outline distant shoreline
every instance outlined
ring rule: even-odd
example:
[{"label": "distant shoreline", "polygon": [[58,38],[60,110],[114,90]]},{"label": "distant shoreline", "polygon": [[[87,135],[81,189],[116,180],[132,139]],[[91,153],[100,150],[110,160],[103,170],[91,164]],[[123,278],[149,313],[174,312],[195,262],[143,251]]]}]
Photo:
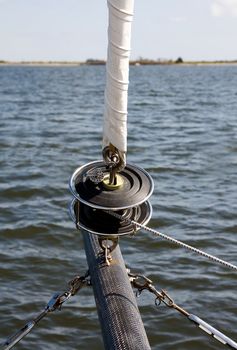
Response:
[{"label": "distant shoreline", "polygon": [[[133,66],[156,65],[163,65],[194,66],[199,66],[203,65],[207,66],[216,65],[214,66],[221,65],[237,65],[237,60],[229,60],[231,61],[226,60],[206,61],[184,61],[180,58],[175,61],[171,60],[159,60],[142,59],[134,60],[130,61],[130,65]],[[80,66],[87,65],[85,66],[94,65],[105,65],[107,61],[103,60],[91,59],[83,62],[79,61],[18,61],[8,61],[0,60],[0,66],[50,66],[48,67],[55,66],[66,66],[71,67]]]}]

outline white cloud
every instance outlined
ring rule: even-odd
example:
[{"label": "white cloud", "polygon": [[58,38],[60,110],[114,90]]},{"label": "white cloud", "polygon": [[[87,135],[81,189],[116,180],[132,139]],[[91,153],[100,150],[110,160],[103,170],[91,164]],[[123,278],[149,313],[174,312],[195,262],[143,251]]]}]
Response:
[{"label": "white cloud", "polygon": [[237,0],[214,0],[211,5],[211,14],[215,17],[221,17],[226,16],[237,17]]}]

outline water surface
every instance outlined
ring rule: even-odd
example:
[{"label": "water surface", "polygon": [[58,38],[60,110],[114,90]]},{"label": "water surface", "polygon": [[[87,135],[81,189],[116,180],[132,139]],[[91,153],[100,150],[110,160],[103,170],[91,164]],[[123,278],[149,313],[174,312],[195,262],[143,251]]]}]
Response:
[{"label": "water surface", "polygon": [[[68,206],[71,196],[68,190],[68,181],[75,168],[90,161],[101,159],[101,142],[105,67],[19,67],[1,66],[0,71],[0,199],[1,223],[0,227],[1,319],[1,341],[20,328],[43,308],[53,293],[67,289],[67,282],[78,273],[84,273],[87,268],[82,239],[68,216]],[[237,203],[237,66],[155,66],[130,68],[128,143],[128,161],[146,169],[154,179],[155,189],[151,200],[153,205],[153,216],[149,225],[230,262],[236,265]],[[236,272],[215,264],[144,232],[140,232],[136,238],[122,238],[121,248],[126,263],[133,271],[144,274],[153,280],[158,289],[165,288],[178,304],[209,322],[236,340]],[[59,350],[64,349],[103,349],[98,320],[92,290],[84,289],[58,312],[47,316],[15,349]],[[209,338],[176,312],[162,306],[155,308],[153,296],[144,292],[138,302],[152,349],[166,350],[173,349],[179,350],[222,349],[221,345]]]}]

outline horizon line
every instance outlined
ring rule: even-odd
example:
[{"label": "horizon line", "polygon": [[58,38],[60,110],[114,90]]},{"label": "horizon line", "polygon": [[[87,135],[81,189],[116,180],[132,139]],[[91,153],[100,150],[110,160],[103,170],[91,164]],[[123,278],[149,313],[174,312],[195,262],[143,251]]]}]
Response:
[{"label": "horizon line", "polygon": [[[156,59],[152,59],[140,57],[137,59],[131,59],[129,62],[130,65],[145,65],[178,64],[219,64],[237,63],[237,59],[223,59],[207,60],[203,59],[201,60],[183,60],[182,57],[178,57],[176,60],[170,59],[162,59],[160,58]],[[0,59],[0,64],[25,65],[35,64],[50,65],[56,64],[63,65],[106,65],[106,59],[96,59],[90,58],[85,60],[8,60]]]}]

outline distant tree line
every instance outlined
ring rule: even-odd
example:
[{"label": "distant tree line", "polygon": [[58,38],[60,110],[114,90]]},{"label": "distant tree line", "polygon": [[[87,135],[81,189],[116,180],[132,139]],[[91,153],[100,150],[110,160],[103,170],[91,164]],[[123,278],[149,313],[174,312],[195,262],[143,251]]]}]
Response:
[{"label": "distant tree line", "polygon": [[[203,60],[197,61],[186,61],[181,57],[179,57],[175,60],[162,58],[154,59],[139,57],[138,59],[130,61],[130,65],[162,65],[185,64],[202,64],[206,65],[211,64],[237,64],[237,60],[223,60],[207,61]],[[13,62],[0,59],[0,64],[13,64],[30,65],[105,65],[107,60],[90,58],[83,62],[77,61],[25,61]]]}]

